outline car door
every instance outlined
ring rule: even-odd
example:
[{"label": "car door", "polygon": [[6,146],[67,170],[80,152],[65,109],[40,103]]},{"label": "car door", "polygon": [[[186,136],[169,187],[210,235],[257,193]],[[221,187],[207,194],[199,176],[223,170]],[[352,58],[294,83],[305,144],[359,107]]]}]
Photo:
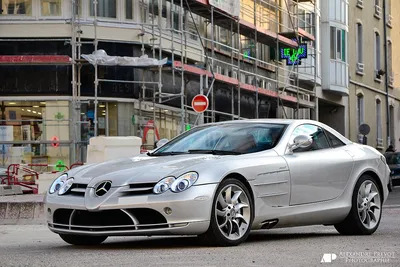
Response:
[{"label": "car door", "polygon": [[284,157],[289,167],[291,180],[291,188],[290,205],[295,205],[311,203],[333,199],[339,196],[343,191],[346,185],[353,167],[353,159],[346,151],[343,143],[331,133],[327,134],[323,128],[313,124],[301,124],[294,130],[290,139],[290,143],[293,143],[293,139],[299,135],[310,135],[314,141],[309,148],[299,148],[294,150],[292,154],[286,153]]}]

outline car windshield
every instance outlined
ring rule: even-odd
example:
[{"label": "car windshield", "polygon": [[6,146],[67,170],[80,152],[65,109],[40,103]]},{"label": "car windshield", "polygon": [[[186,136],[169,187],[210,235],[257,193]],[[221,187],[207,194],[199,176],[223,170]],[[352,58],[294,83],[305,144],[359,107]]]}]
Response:
[{"label": "car windshield", "polygon": [[171,155],[187,153],[232,154],[244,154],[257,152],[273,148],[279,141],[286,126],[285,124],[259,123],[233,123],[229,124],[208,125],[196,127],[173,140],[163,146],[149,155]]},{"label": "car windshield", "polygon": [[400,153],[386,153],[385,155],[387,164],[392,165],[400,164]]}]

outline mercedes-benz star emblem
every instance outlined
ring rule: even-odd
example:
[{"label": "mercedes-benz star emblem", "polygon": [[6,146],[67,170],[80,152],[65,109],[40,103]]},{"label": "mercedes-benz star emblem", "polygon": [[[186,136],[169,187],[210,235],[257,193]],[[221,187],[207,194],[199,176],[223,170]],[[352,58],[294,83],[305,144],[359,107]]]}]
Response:
[{"label": "mercedes-benz star emblem", "polygon": [[101,196],[105,195],[111,188],[111,181],[104,181],[100,183],[99,183],[95,189],[95,195],[100,197]]}]

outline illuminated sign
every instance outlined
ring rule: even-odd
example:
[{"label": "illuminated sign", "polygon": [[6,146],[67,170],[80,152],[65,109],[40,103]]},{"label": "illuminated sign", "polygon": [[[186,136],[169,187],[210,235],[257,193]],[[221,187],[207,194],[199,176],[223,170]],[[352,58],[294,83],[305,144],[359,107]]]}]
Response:
[{"label": "illuminated sign", "polygon": [[306,58],[307,58],[307,44],[300,44],[299,47],[295,48],[281,48],[280,51],[280,58],[281,60],[286,59],[286,65],[301,65],[301,59]]}]

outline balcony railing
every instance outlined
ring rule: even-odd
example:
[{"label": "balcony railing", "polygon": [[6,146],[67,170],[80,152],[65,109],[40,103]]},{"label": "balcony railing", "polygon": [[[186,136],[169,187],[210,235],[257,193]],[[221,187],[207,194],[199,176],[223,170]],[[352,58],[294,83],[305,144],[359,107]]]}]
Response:
[{"label": "balcony railing", "polygon": [[375,17],[380,19],[381,17],[382,9],[379,5],[375,5],[374,14]]}]

